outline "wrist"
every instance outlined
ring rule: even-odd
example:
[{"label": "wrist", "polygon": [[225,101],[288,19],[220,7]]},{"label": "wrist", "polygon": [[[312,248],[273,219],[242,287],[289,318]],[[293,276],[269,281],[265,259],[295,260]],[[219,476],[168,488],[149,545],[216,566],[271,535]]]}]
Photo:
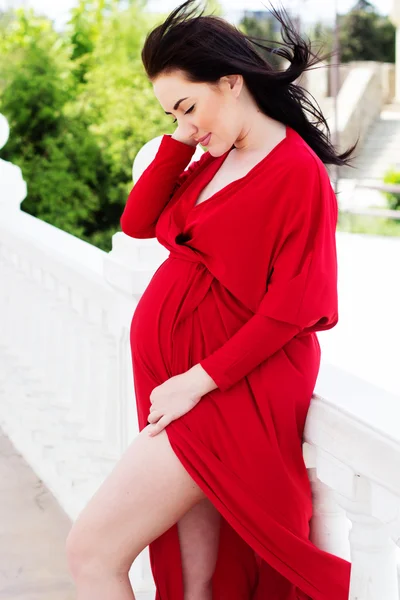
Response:
[{"label": "wrist", "polygon": [[199,363],[192,367],[189,371],[196,382],[196,386],[200,389],[201,394],[204,395],[212,391],[218,387],[214,380],[210,376]]},{"label": "wrist", "polygon": [[194,148],[197,146],[197,142],[193,141],[195,140],[182,139],[178,136],[174,135],[176,134],[174,132],[171,136],[171,138],[177,141],[193,148]]}]

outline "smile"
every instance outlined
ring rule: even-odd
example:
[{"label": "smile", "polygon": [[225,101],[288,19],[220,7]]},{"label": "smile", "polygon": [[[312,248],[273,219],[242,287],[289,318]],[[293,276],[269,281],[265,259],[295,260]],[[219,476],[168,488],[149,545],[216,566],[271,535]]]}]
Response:
[{"label": "smile", "polygon": [[201,145],[206,146],[209,144],[210,140],[212,134],[210,132],[208,135],[202,138],[198,141]]}]

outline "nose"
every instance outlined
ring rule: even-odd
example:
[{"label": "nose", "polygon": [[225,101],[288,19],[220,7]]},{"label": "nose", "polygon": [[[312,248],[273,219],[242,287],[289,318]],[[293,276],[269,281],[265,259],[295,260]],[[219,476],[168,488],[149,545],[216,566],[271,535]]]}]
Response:
[{"label": "nose", "polygon": [[197,126],[193,123],[187,121],[181,124],[180,123],[180,128],[185,136],[186,137],[193,140],[197,138],[199,133]]}]

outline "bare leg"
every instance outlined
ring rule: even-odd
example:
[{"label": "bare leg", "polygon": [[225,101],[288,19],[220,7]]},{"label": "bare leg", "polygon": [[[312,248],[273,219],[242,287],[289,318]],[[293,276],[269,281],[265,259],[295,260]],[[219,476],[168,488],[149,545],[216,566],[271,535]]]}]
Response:
[{"label": "bare leg", "polygon": [[153,438],[148,436],[146,427],[135,439],[108,477],[79,516],[72,528],[67,539],[67,552],[70,570],[77,586],[77,600],[133,600],[134,596],[129,583],[128,574],[133,562],[143,549],[182,518],[191,508],[206,497],[181,464],[171,447],[165,430]]},{"label": "bare leg", "polygon": [[220,521],[220,514],[210,501],[206,498],[187,512],[178,523],[178,530],[181,552],[184,589],[184,600],[212,600],[212,577],[215,569],[218,553]]}]

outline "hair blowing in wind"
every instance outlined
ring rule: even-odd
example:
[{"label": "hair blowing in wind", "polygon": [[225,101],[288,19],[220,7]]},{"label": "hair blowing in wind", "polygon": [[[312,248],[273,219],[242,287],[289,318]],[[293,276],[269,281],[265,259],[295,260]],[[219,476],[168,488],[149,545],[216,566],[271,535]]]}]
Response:
[{"label": "hair blowing in wind", "polygon": [[[282,42],[271,42],[247,36],[221,17],[213,15],[204,15],[205,7],[200,11],[197,0],[188,0],[171,12],[165,21],[148,34],[142,52],[142,61],[148,77],[151,81],[162,73],[167,74],[176,70],[184,72],[190,82],[214,84],[225,75],[241,74],[251,94],[264,114],[293,128],[306,142],[325,164],[348,165],[356,145],[340,154],[331,143],[329,126],[316,101],[307,91],[296,82],[302,74],[326,58],[313,52],[310,40],[304,39],[296,30],[288,14],[283,8],[277,9],[272,6],[269,10],[280,23]],[[287,60],[290,64],[285,70],[279,70],[257,51],[257,46]]]}]

